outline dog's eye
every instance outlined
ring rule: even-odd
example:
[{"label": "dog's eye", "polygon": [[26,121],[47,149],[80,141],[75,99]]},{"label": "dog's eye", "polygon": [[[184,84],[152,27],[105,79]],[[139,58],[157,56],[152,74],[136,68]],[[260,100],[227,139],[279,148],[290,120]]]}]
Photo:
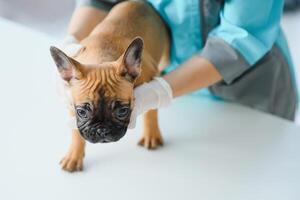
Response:
[{"label": "dog's eye", "polygon": [[124,119],[128,115],[130,110],[129,107],[125,106],[122,107],[117,109],[116,110],[116,114],[117,118],[122,119]]},{"label": "dog's eye", "polygon": [[88,103],[84,103],[86,104],[79,105],[75,107],[77,115],[81,118],[84,119],[86,119],[90,117],[92,110],[92,108],[90,104]]},{"label": "dog's eye", "polygon": [[77,108],[77,113],[79,117],[83,118],[87,118],[87,111],[82,108]]}]

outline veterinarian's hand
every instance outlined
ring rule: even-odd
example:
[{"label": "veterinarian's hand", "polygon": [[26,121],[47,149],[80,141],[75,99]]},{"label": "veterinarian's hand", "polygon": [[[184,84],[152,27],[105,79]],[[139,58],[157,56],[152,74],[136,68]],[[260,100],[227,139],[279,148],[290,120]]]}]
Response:
[{"label": "veterinarian's hand", "polygon": [[[63,40],[56,45],[59,49],[60,49],[67,55],[71,57],[77,54],[83,47],[75,37],[71,35],[67,35]],[[67,82],[62,79],[59,75],[56,75],[56,89],[59,96],[62,101],[66,104],[68,108],[72,110],[73,106],[73,105],[70,93]],[[68,126],[72,129],[77,129],[76,120],[77,119],[73,116],[68,119]]]},{"label": "veterinarian's hand", "polygon": [[171,102],[173,97],[172,95],[172,91],[171,87],[167,81],[160,77],[155,77],[152,81],[143,84],[139,86],[134,89],[135,104],[132,112],[130,122],[128,128],[133,129],[131,128],[135,128],[137,116],[146,112],[150,110],[168,106]]},{"label": "veterinarian's hand", "polygon": [[66,54],[71,57],[75,55],[79,52],[79,50],[83,48],[83,47],[75,37],[71,35],[66,36],[57,46],[60,49]]}]

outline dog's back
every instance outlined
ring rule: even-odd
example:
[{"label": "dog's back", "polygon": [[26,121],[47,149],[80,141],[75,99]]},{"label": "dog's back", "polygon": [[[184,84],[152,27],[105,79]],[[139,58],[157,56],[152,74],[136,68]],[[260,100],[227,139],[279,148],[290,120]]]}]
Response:
[{"label": "dog's back", "polygon": [[120,57],[131,41],[134,38],[138,36],[142,37],[144,41],[144,49],[142,65],[142,73],[137,82],[137,85],[152,78],[158,71],[158,65],[166,65],[169,58],[169,38],[167,29],[163,21],[149,4],[139,1],[128,1],[115,5],[106,17],[91,33],[82,43],[89,51],[84,51],[79,54],[76,59],[83,63],[97,64],[102,62],[113,61]]}]

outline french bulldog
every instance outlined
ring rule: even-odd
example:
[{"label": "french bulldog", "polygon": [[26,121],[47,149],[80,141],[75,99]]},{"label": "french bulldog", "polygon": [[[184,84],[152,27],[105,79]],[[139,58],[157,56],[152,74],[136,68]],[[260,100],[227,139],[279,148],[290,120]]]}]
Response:
[{"label": "french bulldog", "polygon": [[[54,46],[50,47],[51,55],[56,65],[61,78],[67,85],[66,89],[70,95],[70,117],[75,117],[77,126],[72,132],[72,140],[68,152],[60,162],[62,169],[72,172],[82,170],[85,151],[85,140],[94,143],[102,143],[115,142],[122,138],[126,133],[134,103],[134,98],[133,91],[136,86],[149,81],[155,76],[159,74],[159,67],[167,65],[169,58],[169,37],[166,25],[160,17],[151,6],[144,2],[134,1],[125,1],[114,6],[102,22],[97,25],[90,35],[80,42],[83,47],[75,56],[69,57],[62,51]],[[139,144],[149,149],[154,149],[163,144],[163,140],[158,125],[158,114],[157,110],[150,110],[144,114],[144,127],[142,137]]]}]

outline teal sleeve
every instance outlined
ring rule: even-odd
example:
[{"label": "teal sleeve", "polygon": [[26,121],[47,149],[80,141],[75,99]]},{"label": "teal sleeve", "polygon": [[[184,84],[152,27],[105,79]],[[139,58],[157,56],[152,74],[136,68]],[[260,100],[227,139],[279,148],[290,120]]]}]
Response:
[{"label": "teal sleeve", "polygon": [[260,59],[268,52],[269,52],[280,34],[280,23],[283,7],[283,0],[226,0],[223,8],[220,14],[220,25],[211,31],[201,54],[200,55],[209,59],[216,67],[220,72],[226,82],[229,83],[242,74]]}]

